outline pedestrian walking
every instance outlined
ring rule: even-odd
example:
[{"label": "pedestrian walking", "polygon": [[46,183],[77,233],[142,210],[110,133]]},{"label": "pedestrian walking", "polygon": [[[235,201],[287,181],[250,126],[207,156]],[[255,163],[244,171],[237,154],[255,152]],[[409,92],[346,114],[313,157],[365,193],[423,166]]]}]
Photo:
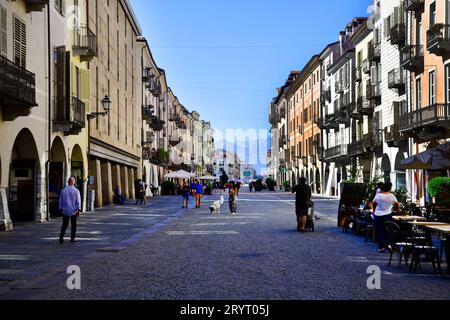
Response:
[{"label": "pedestrian walking", "polygon": [[184,209],[188,209],[189,203],[189,199],[191,190],[190,190],[188,182],[184,181],[183,182],[181,185],[180,192],[183,198],[183,202],[182,207]]},{"label": "pedestrian walking", "polygon": [[251,194],[253,191],[253,182],[250,182],[249,185],[249,189]]},{"label": "pedestrian walking", "polygon": [[308,209],[310,205],[312,194],[311,188],[306,183],[306,178],[302,177],[297,185],[292,189],[292,193],[296,193],[296,205],[297,227],[297,231],[302,233],[306,231],[306,226],[308,215]]},{"label": "pedestrian walking", "polygon": [[237,195],[238,197],[240,192],[241,186],[242,183],[239,181],[237,181],[236,186]]},{"label": "pedestrian walking", "polygon": [[381,191],[376,195],[373,201],[374,214],[375,224],[375,229],[376,237],[379,247],[379,252],[382,253],[386,252],[387,247],[388,243],[388,233],[385,227],[385,222],[392,221],[392,213],[394,206],[398,207],[398,201],[396,197],[391,192],[392,186],[392,182],[387,182],[381,187]]},{"label": "pedestrian walking", "polygon": [[71,242],[75,242],[76,237],[77,219],[80,213],[81,209],[81,198],[79,190],[74,187],[76,182],[75,178],[71,177],[68,181],[68,186],[61,191],[59,201],[59,208],[63,216],[63,222],[60,234],[59,240],[60,244],[64,244],[64,237],[70,220],[71,226]]},{"label": "pedestrian walking", "polygon": [[144,186],[145,186],[142,180],[140,179],[138,179],[136,189],[136,200],[137,198],[136,205],[140,204],[141,205],[145,204],[144,203]]},{"label": "pedestrian walking", "polygon": [[193,193],[195,194],[196,200],[196,208],[200,208],[201,206],[201,200],[203,193],[203,184],[198,180],[196,180],[194,184],[192,186]]},{"label": "pedestrian walking", "polygon": [[230,183],[229,192],[229,204],[230,212],[233,216],[234,215],[237,213],[237,196],[238,190],[237,192],[237,187],[234,182],[232,182]]}]

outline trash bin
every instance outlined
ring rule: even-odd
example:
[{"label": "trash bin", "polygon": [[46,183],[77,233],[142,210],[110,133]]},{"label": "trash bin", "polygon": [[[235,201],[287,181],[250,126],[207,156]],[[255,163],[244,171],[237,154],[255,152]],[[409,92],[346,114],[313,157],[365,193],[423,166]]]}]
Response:
[{"label": "trash bin", "polygon": [[95,210],[95,190],[90,190],[88,194],[88,203],[89,205],[88,209],[90,212],[94,212]]}]

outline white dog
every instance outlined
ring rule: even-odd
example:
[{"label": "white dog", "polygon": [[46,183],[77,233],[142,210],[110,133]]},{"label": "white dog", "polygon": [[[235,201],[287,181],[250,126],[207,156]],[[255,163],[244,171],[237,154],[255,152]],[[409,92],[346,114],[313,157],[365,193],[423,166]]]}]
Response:
[{"label": "white dog", "polygon": [[222,192],[220,195],[220,199],[216,201],[214,201],[210,207],[209,207],[211,211],[211,214],[220,214],[221,212],[221,207],[223,206],[224,202],[224,197]]}]

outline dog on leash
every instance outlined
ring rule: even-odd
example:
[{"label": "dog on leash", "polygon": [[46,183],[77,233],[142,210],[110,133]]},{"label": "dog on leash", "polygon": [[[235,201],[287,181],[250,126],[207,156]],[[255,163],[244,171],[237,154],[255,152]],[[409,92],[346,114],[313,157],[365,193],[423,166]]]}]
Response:
[{"label": "dog on leash", "polygon": [[211,212],[211,214],[215,215],[216,214],[220,214],[221,212],[221,207],[223,206],[224,202],[224,197],[222,192],[220,195],[220,199],[216,201],[215,200],[209,208]]}]

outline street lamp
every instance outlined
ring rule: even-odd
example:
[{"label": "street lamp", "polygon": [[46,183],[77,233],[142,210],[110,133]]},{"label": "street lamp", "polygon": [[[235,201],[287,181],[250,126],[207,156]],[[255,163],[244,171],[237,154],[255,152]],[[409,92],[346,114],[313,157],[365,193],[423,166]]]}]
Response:
[{"label": "street lamp", "polygon": [[[87,159],[88,180],[88,185],[91,184],[90,173],[90,166],[91,150],[90,129],[90,120],[94,119],[100,116],[104,117],[105,116],[109,113],[111,106],[112,102],[107,94],[105,96],[101,101],[101,102],[104,112],[92,112],[88,114],[87,113],[88,125],[88,151],[87,149],[88,155]],[[93,206],[91,201],[90,204],[90,211],[93,211]]]},{"label": "street lamp", "polygon": [[101,100],[101,102],[104,112],[93,112],[87,115],[88,120],[91,120],[96,118],[100,116],[105,116],[109,113],[110,109],[112,103],[108,95],[104,95],[106,96]]}]

